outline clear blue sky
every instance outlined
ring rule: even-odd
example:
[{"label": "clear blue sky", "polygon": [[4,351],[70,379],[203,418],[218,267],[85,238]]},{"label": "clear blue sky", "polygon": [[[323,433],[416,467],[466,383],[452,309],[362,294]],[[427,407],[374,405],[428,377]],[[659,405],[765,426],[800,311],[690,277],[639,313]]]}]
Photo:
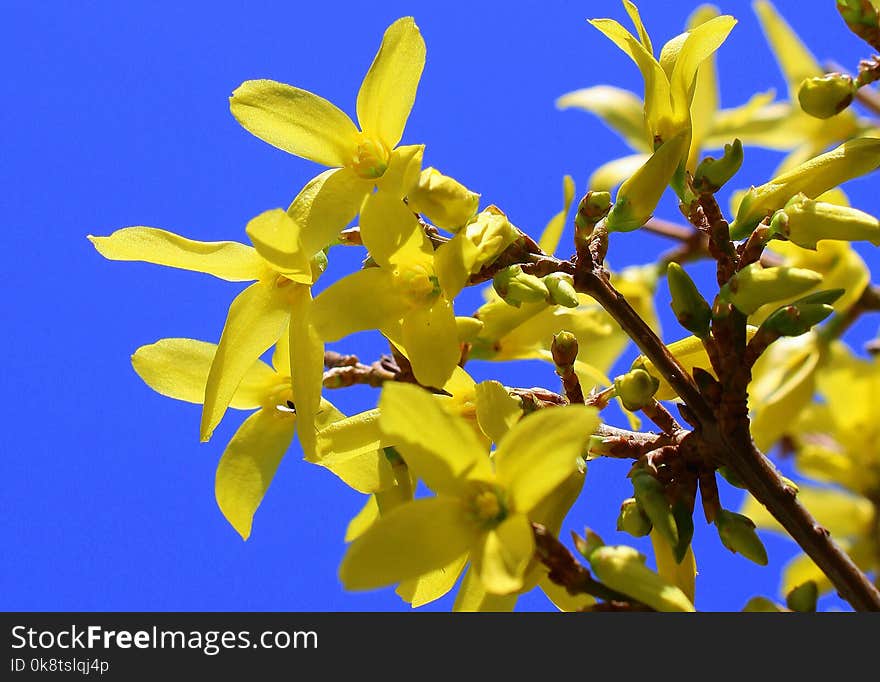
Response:
[{"label": "clear blue sky", "polygon": [[[641,92],[640,76],[631,63],[584,21],[591,16],[625,17],[616,0],[528,4],[459,2],[307,3],[294,2],[130,3],[111,2],[5,2],[0,47],[6,103],[0,110],[4,135],[0,157],[5,331],[0,337],[3,426],[0,603],[2,610],[408,610],[391,590],[362,594],[343,593],[336,576],[346,523],[364,501],[324,470],[303,463],[292,448],[256,517],[252,538],[244,544],[216,508],[213,492],[215,462],[244,415],[231,412],[209,445],[198,444],[198,407],[159,397],[140,382],[128,362],[135,347],[171,335],[217,341],[228,304],[240,287],[195,274],[102,260],[84,237],[131,225],[152,225],[204,240],[243,239],[245,221],[268,208],[285,205],[318,168],[253,139],[229,115],[226,97],[244,79],[267,77],[314,90],[353,114],[356,91],[386,26],[397,17],[414,13],[428,44],[427,66],[404,141],[427,143],[426,162],[460,179],[534,236],[559,208],[563,173],[573,174],[580,192],[594,167],[625,152],[621,141],[585,113],[555,111],[554,98],[575,88],[608,82]],[[713,530],[697,522],[699,609],[738,609],[755,593],[775,595],[777,571],[761,569],[722,549]],[[717,3],[741,20],[719,57],[723,105],[739,104],[757,89],[786,90],[747,1]],[[833,2],[779,1],[778,6],[820,58],[833,57],[851,67],[869,52],[838,20]],[[568,518],[567,530],[590,525],[612,542],[628,541],[613,530],[619,501],[629,495],[624,463],[592,463],[582,498]],[[656,46],[681,31],[692,3],[644,1],[641,9]],[[519,376],[510,367],[474,366],[478,378],[496,377],[510,384],[557,386],[550,367],[527,364]],[[651,260],[664,243],[637,233],[612,244],[611,261],[617,266]],[[742,177],[762,182],[780,156],[751,150]],[[878,212],[875,178],[851,184],[854,205]],[[359,389],[333,397],[349,413],[372,406],[376,392]],[[767,536],[773,569],[795,554],[794,544]],[[659,308],[669,340],[683,335],[670,316],[661,287]],[[877,318],[860,322],[850,337],[859,343],[877,332]],[[379,347],[356,337],[339,347],[370,357]],[[548,609],[547,600],[537,592],[520,600],[521,609]],[[723,490],[725,506],[736,508],[740,494]],[[860,249],[876,269],[880,257]],[[450,597],[430,608],[450,609]]]}]

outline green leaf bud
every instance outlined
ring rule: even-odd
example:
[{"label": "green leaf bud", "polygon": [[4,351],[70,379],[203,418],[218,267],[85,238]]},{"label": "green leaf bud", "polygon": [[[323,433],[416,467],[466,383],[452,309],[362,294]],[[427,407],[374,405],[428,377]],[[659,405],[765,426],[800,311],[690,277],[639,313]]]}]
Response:
[{"label": "green leaf bud", "polygon": [[854,208],[810,199],[803,194],[798,194],[789,201],[784,208],[776,212],[771,222],[771,228],[792,242],[804,248],[816,250],[818,241],[828,239],[842,241],[867,241],[880,247],[880,220],[869,214]]},{"label": "green leaf bud", "polygon": [[730,144],[725,144],[722,157],[718,159],[707,157],[700,162],[694,173],[693,184],[696,191],[701,192],[716,192],[724,186],[739,170],[743,161],[743,148],[740,140],[736,139]]},{"label": "green leaf bud", "polygon": [[672,547],[678,546],[679,534],[676,521],[665,492],[664,486],[648,472],[643,470],[636,470],[631,477],[635,498],[641,508],[651,521],[653,525],[663,536]]},{"label": "green leaf bud", "polygon": [[567,331],[561,331],[553,337],[551,345],[551,352],[555,365],[559,367],[571,367],[574,363],[577,357],[579,347],[577,339],[574,334]]},{"label": "green leaf bud", "polygon": [[711,310],[709,304],[702,296],[693,281],[682,267],[678,263],[670,262],[667,268],[667,280],[671,297],[671,307],[679,323],[686,329],[698,337],[704,338],[708,335],[711,318]]},{"label": "green leaf bud", "polygon": [[575,224],[577,228],[589,234],[597,223],[607,215],[611,208],[611,196],[609,192],[603,191],[590,191],[585,194],[583,198],[579,202],[575,219]]},{"label": "green leaf bud", "polygon": [[524,273],[519,265],[514,265],[503,269],[496,274],[493,279],[493,287],[500,297],[509,304],[517,308],[523,303],[537,302],[547,300],[549,293],[547,287],[541,279],[535,276]]},{"label": "green leaf bud", "polygon": [[786,603],[789,609],[798,612],[816,612],[819,591],[816,582],[812,580],[809,580],[793,589],[786,595]]},{"label": "green leaf bud", "polygon": [[822,280],[822,274],[807,269],[782,266],[766,268],[759,263],[752,263],[735,274],[721,289],[720,295],[725,300],[730,302],[743,313],[750,315],[765,304],[799,295],[818,285]]},{"label": "green leaf bud", "polygon": [[618,531],[626,532],[634,537],[642,537],[649,534],[653,527],[651,521],[640,507],[635,498],[628,498],[622,502],[616,526]]},{"label": "green leaf bud", "polygon": [[723,509],[717,515],[715,521],[716,528],[723,545],[732,552],[741,554],[746,558],[760,565],[767,565],[768,561],[766,550],[755,530],[755,523],[746,516]]},{"label": "green leaf bud", "polygon": [[614,384],[617,395],[621,400],[626,409],[632,411],[638,410],[651,402],[658,389],[660,384],[659,380],[642,368],[635,368],[626,373],[615,378]]},{"label": "green leaf bud", "polygon": [[833,306],[826,304],[808,304],[803,303],[787,305],[779,308],[769,315],[760,327],[778,337],[792,337],[801,335],[809,331],[812,327],[825,319],[834,312]]},{"label": "green leaf bud", "polygon": [[556,304],[569,308],[576,308],[580,305],[580,301],[576,291],[573,285],[573,280],[572,276],[565,273],[557,272],[544,277],[543,281],[549,292],[550,302]]},{"label": "green leaf bud", "polygon": [[846,109],[852,102],[856,89],[852,77],[838,73],[833,73],[823,76],[812,77],[804,79],[800,84],[797,95],[802,110],[813,117],[821,119],[827,119]]}]

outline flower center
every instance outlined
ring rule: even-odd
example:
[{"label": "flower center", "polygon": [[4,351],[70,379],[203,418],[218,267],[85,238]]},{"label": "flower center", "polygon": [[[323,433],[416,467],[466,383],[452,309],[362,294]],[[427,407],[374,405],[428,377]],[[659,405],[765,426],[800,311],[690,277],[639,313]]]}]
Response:
[{"label": "flower center", "polygon": [[413,307],[420,307],[428,304],[438,297],[440,293],[439,281],[436,275],[424,265],[412,265],[408,266],[400,266],[395,273],[396,285]]},{"label": "flower center", "polygon": [[508,515],[508,509],[505,492],[500,488],[491,484],[479,482],[475,482],[473,491],[468,498],[468,513],[471,519],[482,528],[491,529],[499,525]]},{"label": "flower center", "polygon": [[357,157],[352,166],[353,170],[362,178],[367,179],[373,179],[381,177],[386,171],[389,159],[389,152],[382,143],[369,138],[363,137],[357,148]]}]

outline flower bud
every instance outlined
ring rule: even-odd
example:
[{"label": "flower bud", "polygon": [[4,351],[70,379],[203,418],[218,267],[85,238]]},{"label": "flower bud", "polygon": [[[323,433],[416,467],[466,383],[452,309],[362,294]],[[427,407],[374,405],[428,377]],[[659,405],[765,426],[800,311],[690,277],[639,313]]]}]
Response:
[{"label": "flower bud", "polygon": [[623,531],[635,537],[642,537],[649,534],[653,526],[650,520],[644,512],[640,508],[635,498],[628,498],[622,502],[616,526],[618,531]]},{"label": "flower bud", "polygon": [[647,161],[629,178],[619,187],[615,203],[608,215],[605,224],[609,232],[616,231],[623,232],[635,230],[645,224],[654,211],[662,195],[672,179],[679,165],[687,154],[689,141],[689,131],[682,131],[662,144]]},{"label": "flower bud", "polygon": [[478,272],[482,267],[490,264],[514,242],[519,238],[520,233],[509,221],[506,215],[493,205],[486,208],[473,218],[468,223],[452,240],[461,238],[469,240],[476,248],[469,268],[472,273]]},{"label": "flower bud", "polygon": [[464,343],[472,341],[478,336],[484,325],[482,321],[472,316],[456,316],[455,321],[459,343]]},{"label": "flower bud", "polygon": [[599,192],[589,191],[579,202],[575,219],[575,224],[578,229],[588,233],[592,232],[593,227],[603,218],[607,215],[611,208],[611,197],[610,193],[605,191]]},{"label": "flower bud", "polygon": [[812,580],[808,580],[790,591],[786,596],[786,603],[789,609],[798,612],[815,612],[817,607],[817,603],[819,592],[816,582]]},{"label": "flower bud", "polygon": [[799,193],[789,201],[784,208],[775,213],[770,227],[790,241],[804,248],[816,250],[818,241],[828,239],[843,241],[868,241],[876,246],[880,246],[880,220],[869,214],[854,208],[810,199]]},{"label": "flower bud", "polygon": [[731,227],[731,238],[742,239],[748,236],[759,223],[782,207],[796,194],[801,193],[812,199],[846,181],[867,174],[880,166],[880,139],[865,137],[850,140],[830,151],[787,171],[761,186],[751,188],[739,204],[735,220]]},{"label": "flower bud", "polygon": [[856,89],[853,80],[850,76],[837,73],[833,73],[823,76],[807,78],[800,83],[797,95],[802,110],[811,116],[821,119],[827,119],[846,109],[852,101]]},{"label": "flower bud", "polygon": [[569,367],[574,365],[578,352],[578,342],[576,337],[571,333],[567,331],[561,331],[554,336],[551,345],[551,352],[555,365],[562,367]]},{"label": "flower bud", "polygon": [[736,138],[733,143],[724,145],[723,155],[719,160],[708,156],[700,162],[694,173],[693,184],[696,191],[701,192],[716,192],[728,182],[739,170],[743,161],[743,153],[742,142]]},{"label": "flower bud", "polygon": [[755,524],[747,516],[722,509],[717,515],[715,521],[716,528],[723,545],[732,552],[741,554],[746,558],[760,565],[767,565],[768,561],[766,550],[763,545],[755,530]]},{"label": "flower bud", "polygon": [[407,200],[413,210],[426,216],[438,227],[452,231],[457,231],[474,216],[478,208],[480,195],[471,191],[454,179],[439,172],[434,167],[428,167],[421,172],[417,185],[408,193]]},{"label": "flower bud", "polygon": [[557,272],[544,277],[543,281],[549,292],[550,302],[556,304],[569,308],[576,308],[581,304],[573,284],[573,280],[572,276],[565,273]]},{"label": "flower bud", "polygon": [[765,268],[759,263],[752,263],[735,274],[721,289],[720,296],[730,302],[739,310],[747,315],[751,315],[764,304],[793,297],[803,293],[819,284],[823,279],[821,274],[808,269],[783,266]]},{"label": "flower bud", "polygon": [[694,612],[694,606],[684,593],[677,587],[666,581],[644,565],[645,557],[633,548],[625,546],[603,546],[593,551],[589,557],[590,565],[597,578],[606,586],[662,612]]},{"label": "flower bud", "polygon": [[584,533],[584,537],[580,537],[576,533],[572,531],[572,535],[575,547],[584,558],[589,560],[590,555],[597,549],[605,544],[602,538],[590,528],[585,528]]},{"label": "flower bud", "polygon": [[651,402],[660,385],[660,381],[642,368],[635,368],[626,373],[615,378],[614,385],[617,394],[626,409],[632,411],[639,410]]},{"label": "flower bud", "polygon": [[667,268],[667,281],[671,296],[671,307],[679,323],[686,329],[700,338],[704,338],[708,335],[711,318],[711,310],[709,305],[700,293],[692,280],[678,263],[670,262]]},{"label": "flower bud", "polygon": [[549,295],[547,287],[541,279],[532,275],[524,273],[519,265],[512,265],[496,273],[493,279],[493,287],[500,297],[511,306],[518,307],[523,303],[537,302],[546,300]]},{"label": "flower bud", "polygon": [[799,336],[807,332],[814,326],[832,314],[834,310],[831,305],[825,304],[794,303],[779,308],[769,315],[761,325],[761,329],[765,330],[777,337],[790,337]]},{"label": "flower bud", "polygon": [[631,479],[634,491],[634,496],[642,510],[651,521],[655,529],[660,532],[672,547],[677,547],[679,540],[678,528],[663,485],[647,471],[639,469],[634,472]]}]

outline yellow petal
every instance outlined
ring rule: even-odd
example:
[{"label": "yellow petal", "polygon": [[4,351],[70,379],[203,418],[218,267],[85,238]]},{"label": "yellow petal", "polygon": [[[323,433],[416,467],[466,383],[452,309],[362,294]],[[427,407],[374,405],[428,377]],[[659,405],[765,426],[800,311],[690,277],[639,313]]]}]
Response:
[{"label": "yellow petal", "polygon": [[347,590],[370,590],[420,576],[448,565],[467,551],[477,535],[475,527],[467,521],[460,501],[449,496],[415,500],[395,508],[383,515],[349,546],[339,570],[339,577]]},{"label": "yellow petal", "polygon": [[580,405],[571,405],[535,412],[524,418],[511,428],[498,445],[495,454],[496,470],[499,482],[506,487],[512,497],[514,509],[527,514],[564,481],[577,470],[577,459],[584,453],[586,444],[599,422],[596,410]]},{"label": "yellow petal", "polygon": [[598,85],[567,93],[556,100],[556,106],[561,109],[576,108],[584,110],[597,116],[610,128],[619,134],[630,147],[637,151],[649,153],[654,149],[650,141],[650,134],[646,127],[643,102],[639,97],[630,91],[607,85]]},{"label": "yellow petal", "polygon": [[372,409],[335,422],[320,430],[317,435],[317,447],[318,463],[322,463],[324,459],[344,460],[381,449],[392,444],[383,434],[379,426],[379,409]]},{"label": "yellow petal", "polygon": [[539,240],[539,245],[542,250],[548,254],[552,254],[556,251],[564,229],[568,212],[572,203],[575,191],[575,185],[571,176],[567,175],[563,179],[563,208],[560,212],[553,216],[546,226]]},{"label": "yellow petal", "polygon": [[291,374],[293,393],[298,419],[298,437],[307,460],[313,460],[316,456],[316,436],[317,424],[321,410],[321,394],[324,364],[324,345],[311,323],[311,313],[313,306],[310,289],[307,285],[291,284],[289,293],[290,309],[289,342]]},{"label": "yellow petal", "polygon": [[[375,181],[376,185],[381,191],[401,199],[406,196],[415,188],[419,181],[425,145],[407,145],[395,148],[391,154],[385,172]],[[411,208],[412,213],[416,210]]]},{"label": "yellow petal", "polygon": [[270,408],[258,411],[245,421],[230,441],[220,461],[216,472],[215,485],[216,500],[225,517],[246,541],[251,531],[253,515],[261,502],[292,439],[297,418],[293,414],[275,411]]},{"label": "yellow petal", "polygon": [[491,461],[472,428],[465,420],[448,414],[428,392],[414,385],[401,383],[385,383],[379,403],[381,430],[393,441],[414,474],[433,490],[439,493],[454,493],[460,489],[463,476],[492,480]]},{"label": "yellow petal", "polygon": [[764,0],[756,0],[753,5],[754,9],[757,14],[766,38],[789,86],[790,97],[794,101],[797,96],[797,91],[801,83],[805,78],[821,75],[825,73],[815,58],[788,24],[780,15],[772,4]]},{"label": "yellow petal", "polygon": [[[816,582],[820,593],[830,592],[833,587],[830,581],[816,564],[806,554],[801,554],[792,559],[783,570],[780,590],[781,594],[787,594],[796,587],[810,580]],[[875,567],[876,553],[872,542],[860,541],[853,544],[846,542],[839,543],[841,547],[861,570],[868,571]]]},{"label": "yellow petal", "polygon": [[419,607],[436,600],[448,593],[460,576],[469,555],[465,553],[446,566],[414,579],[401,583],[396,590],[397,594],[414,608]]},{"label": "yellow petal", "polygon": [[300,227],[283,209],[274,209],[264,212],[247,223],[246,231],[259,255],[267,262],[270,267],[292,281],[307,284],[312,284],[312,273],[309,254],[304,251],[300,243]]},{"label": "yellow petal", "polygon": [[424,386],[441,387],[448,381],[459,361],[461,353],[452,305],[441,296],[429,307],[418,307],[406,313],[403,318],[402,337],[416,379]]},{"label": "yellow petal", "polygon": [[230,108],[233,115],[244,128],[263,141],[297,156],[311,160],[323,165],[334,167],[344,166],[356,160],[359,135],[357,128],[348,116],[334,105],[323,98],[305,90],[271,80],[250,80],[243,83],[234,91],[230,100]]},{"label": "yellow petal", "polygon": [[[690,117],[692,128],[692,138],[687,167],[692,173],[700,159],[701,144],[711,129],[713,119],[719,107],[719,99],[717,73],[714,56],[706,59],[700,66],[697,72],[690,112]],[[718,16],[718,9],[711,5],[701,5],[690,15],[687,28],[692,29]]]},{"label": "yellow petal", "polygon": [[646,163],[651,155],[645,153],[629,155],[604,163],[595,170],[588,180],[588,188],[593,191],[611,191],[618,185],[631,176]]},{"label": "yellow petal", "polygon": [[209,440],[214,429],[221,419],[243,377],[258,358],[277,341],[289,320],[288,304],[273,283],[257,282],[246,289],[232,302],[216,353],[207,379],[200,431],[202,442]]},{"label": "yellow petal", "polygon": [[228,281],[245,281],[258,279],[265,272],[265,265],[254,249],[236,242],[202,242],[190,240],[170,232],[153,227],[130,227],[118,230],[107,237],[88,237],[100,254],[109,260],[128,261],[140,261],[209,274]]},{"label": "yellow petal", "polygon": [[[797,498],[836,539],[860,536],[869,531],[873,512],[873,507],[869,500],[836,489],[820,488],[800,484]],[[784,532],[783,528],[767,510],[750,495],[746,495],[741,512],[753,520],[758,527],[779,532]]]},{"label": "yellow petal", "polygon": [[513,612],[518,597],[516,593],[505,595],[492,594],[486,591],[473,567],[466,572],[455,601],[453,608],[453,612]]},{"label": "yellow petal", "polygon": [[347,275],[326,289],[315,299],[312,311],[312,322],[321,338],[327,341],[336,341],[352,333],[368,329],[377,329],[401,318],[407,304],[389,272],[381,268],[368,268]]},{"label": "yellow petal", "polygon": [[291,373],[290,364],[290,346],[289,342],[290,334],[288,328],[279,338],[274,348],[271,360],[272,366],[279,375],[289,377]]},{"label": "yellow petal", "polygon": [[496,381],[485,381],[476,385],[475,390],[477,418],[480,428],[492,442],[499,443],[509,430],[524,415],[519,401],[511,396],[503,385]]},{"label": "yellow petal", "polygon": [[539,583],[541,589],[556,608],[563,612],[578,612],[596,603],[596,599],[588,594],[570,594],[566,588],[550,580],[545,571],[542,578]]},{"label": "yellow petal", "polygon": [[[160,394],[183,401],[198,404],[203,403],[208,375],[217,348],[216,344],[182,338],[167,338],[139,348],[132,357],[132,364],[136,372],[147,385]],[[268,394],[282,379],[265,363],[257,359],[246,372],[231,399],[230,406],[237,409],[255,409],[262,405]]]},{"label": "yellow petal", "polygon": [[362,241],[375,261],[382,267],[391,267],[400,263],[430,265],[433,255],[433,250],[428,239],[415,216],[403,201],[392,193],[385,192],[381,190],[368,196],[363,205],[360,216],[360,229]]},{"label": "yellow petal", "polygon": [[379,517],[379,509],[375,495],[369,495],[367,501],[360,511],[352,519],[347,526],[344,540],[347,543],[351,542],[364,533]]},{"label": "yellow petal", "polygon": [[303,250],[310,255],[322,249],[336,240],[339,232],[349,224],[358,212],[364,199],[371,188],[371,183],[361,178],[348,168],[337,168],[325,171],[314,178],[303,188],[287,209],[287,213],[301,228],[300,237]]},{"label": "yellow petal", "polygon": [[346,485],[359,492],[370,494],[390,489],[397,485],[397,478],[393,467],[382,449],[366,451],[352,456],[343,457],[331,456],[320,459],[315,459],[315,463],[326,468],[342,480]]},{"label": "yellow petal", "polygon": [[630,0],[623,0],[623,4],[626,11],[633,23],[638,33],[639,40],[648,54],[653,54],[653,48],[652,43],[642,20],[637,6]]},{"label": "yellow petal", "polygon": [[357,114],[361,127],[366,134],[382,141],[389,150],[395,147],[401,139],[405,125],[414,102],[419,81],[424,67],[426,51],[425,44],[418,27],[412,17],[402,17],[389,26],[385,33],[379,50],[361,85],[357,100]]},{"label": "yellow petal", "polygon": [[522,588],[526,570],[534,553],[534,538],[531,524],[526,514],[516,514],[507,518],[496,528],[485,533],[472,557],[474,570],[479,576],[480,581],[487,591],[496,594],[509,594]]},{"label": "yellow petal", "polygon": [[693,604],[695,597],[695,581],[697,573],[695,558],[692,547],[689,545],[681,563],[676,562],[672,548],[664,536],[654,529],[650,535],[654,552],[658,575],[669,583],[678,587]]}]

